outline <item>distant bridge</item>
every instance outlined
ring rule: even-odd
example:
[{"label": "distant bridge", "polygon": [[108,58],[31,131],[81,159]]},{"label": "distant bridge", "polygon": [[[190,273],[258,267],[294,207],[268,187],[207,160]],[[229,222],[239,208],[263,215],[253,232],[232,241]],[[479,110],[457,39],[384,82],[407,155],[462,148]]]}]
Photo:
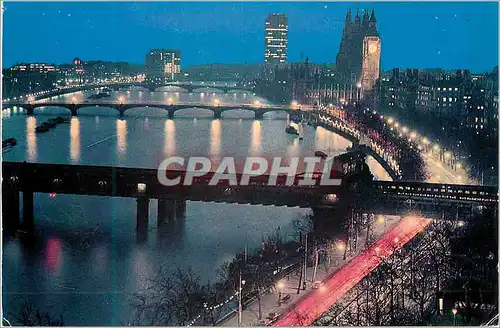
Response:
[{"label": "distant bridge", "polygon": [[[161,84],[155,84],[133,81],[131,82],[111,82],[91,84],[86,84],[71,86],[59,87],[55,89],[35,92],[31,96],[35,99],[43,99],[75,92],[89,90],[96,90],[106,88],[108,88],[116,91],[122,88],[138,87],[146,89],[152,92],[158,91],[158,89],[166,87],[177,87],[177,90],[167,90],[170,91],[177,91],[182,90],[186,92],[203,92],[207,87],[213,91],[227,93],[231,91],[246,92],[254,94],[254,88],[251,86],[241,85],[237,83],[213,82],[196,81],[176,82],[172,82]],[[6,101],[26,99],[27,100],[29,95],[21,97],[15,97],[11,99],[3,99]]]},{"label": "distant bridge", "polygon": [[96,107],[116,109],[120,117],[128,110],[134,108],[152,108],[161,109],[167,111],[169,118],[173,118],[175,113],[180,110],[189,108],[200,109],[206,109],[213,112],[215,118],[221,118],[223,112],[234,110],[247,110],[253,112],[256,118],[262,118],[265,113],[272,112],[284,112],[288,114],[296,113],[300,113],[300,111],[287,106],[260,104],[218,104],[188,103],[170,104],[163,102],[156,102],[152,101],[146,102],[122,102],[118,101],[87,102],[89,101],[68,103],[64,102],[51,102],[47,101],[43,102],[4,102],[3,108],[16,107],[26,108],[26,112],[29,116],[35,114],[35,109],[45,107],[56,107],[68,109],[72,116],[77,116],[79,111],[85,108]]},{"label": "distant bridge", "polygon": [[107,85],[107,87],[113,90],[118,90],[122,88],[137,87],[145,88],[152,92],[159,91],[158,89],[166,87],[175,87],[178,89],[182,89],[186,92],[194,92],[198,91],[201,92],[207,88],[225,93],[229,93],[231,91],[235,91],[242,92],[240,91],[248,92],[253,94],[255,88],[236,84],[235,83],[213,82],[205,82],[196,81],[192,82],[173,82],[161,84],[154,84],[133,82],[121,83],[116,83],[111,85]]}]

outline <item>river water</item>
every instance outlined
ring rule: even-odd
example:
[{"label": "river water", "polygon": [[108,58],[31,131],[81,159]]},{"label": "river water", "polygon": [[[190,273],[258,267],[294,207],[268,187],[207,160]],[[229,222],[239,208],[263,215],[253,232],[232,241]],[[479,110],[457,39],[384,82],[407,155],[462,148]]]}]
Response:
[{"label": "river water", "polygon": [[[161,231],[156,228],[157,203],[153,199],[150,204],[150,220],[147,243],[138,244],[135,238],[135,200],[131,198],[116,198],[64,195],[35,194],[36,239],[29,243],[24,242],[22,237],[3,235],[3,297],[4,317],[14,319],[23,301],[28,300],[41,309],[56,314],[62,313],[66,325],[119,325],[127,323],[131,313],[129,305],[130,296],[144,288],[146,278],[154,276],[159,265],[172,269],[192,267],[206,282],[216,280],[216,271],[220,264],[231,259],[247,245],[251,249],[259,246],[263,238],[279,229],[282,238],[293,239],[292,221],[309,213],[308,209],[267,206],[187,202],[186,219],[172,231]],[[129,109],[122,120],[118,119],[116,110],[102,107],[81,109],[78,117],[43,134],[35,134],[34,128],[50,117],[70,114],[67,109],[46,107],[36,110],[36,116],[27,117],[23,109],[15,108],[2,111],[2,138],[15,137],[19,143],[9,151],[3,153],[3,160],[51,163],[66,163],[154,168],[167,156],[208,156],[215,161],[224,156],[312,156],[316,149],[321,149],[332,155],[343,153],[351,142],[322,128],[301,127],[301,141],[284,133],[288,117],[283,113],[269,113],[260,121],[253,120],[253,113],[245,111],[224,112],[222,120],[212,120],[212,112],[196,109],[188,109],[177,112],[173,120],[168,119],[166,111],[149,108]],[[181,102],[213,102],[215,98],[221,103],[246,104],[265,100],[243,92],[218,93],[210,89],[190,94],[173,89],[163,93],[132,89],[112,93],[111,99],[168,101]],[[379,164],[369,157],[368,164],[379,179],[389,179]],[[64,101],[81,100],[90,93],[78,93],[56,97],[52,101]]]}]

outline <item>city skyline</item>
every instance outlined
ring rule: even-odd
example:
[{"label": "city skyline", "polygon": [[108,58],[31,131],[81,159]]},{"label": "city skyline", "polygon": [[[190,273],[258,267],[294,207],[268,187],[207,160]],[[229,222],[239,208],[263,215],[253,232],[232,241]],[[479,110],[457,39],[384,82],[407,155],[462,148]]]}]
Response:
[{"label": "city skyline", "polygon": [[[346,8],[373,9],[375,9],[383,46],[380,68],[384,71],[393,67],[443,68],[447,69],[468,68],[475,72],[487,71],[498,64],[498,5],[494,3],[430,3],[425,5],[414,3],[382,3],[354,5],[350,3],[317,3],[313,4],[251,3],[197,4],[198,11],[181,3],[100,5],[89,3],[77,6],[70,3],[42,4],[5,3],[4,8],[4,39],[3,66],[8,67],[20,62],[49,62],[59,64],[77,57],[87,60],[97,59],[138,63],[144,63],[144,55],[152,48],[175,48],[183,52],[183,67],[217,63],[262,63],[265,32],[263,26],[267,15],[275,10],[283,13],[289,18],[288,57],[291,63],[307,58],[312,62],[333,63],[339,48]],[[25,42],[33,26],[40,26],[40,32],[50,36],[46,38],[30,38],[30,42]],[[136,43],[120,52],[120,47],[135,37]],[[30,26],[19,26],[19,22],[30,16]],[[203,16],[211,16],[211,20],[204,20]],[[18,29],[15,33],[8,32],[14,28]],[[405,49],[405,55],[401,56],[401,49]],[[417,29],[419,34],[410,36]]]}]

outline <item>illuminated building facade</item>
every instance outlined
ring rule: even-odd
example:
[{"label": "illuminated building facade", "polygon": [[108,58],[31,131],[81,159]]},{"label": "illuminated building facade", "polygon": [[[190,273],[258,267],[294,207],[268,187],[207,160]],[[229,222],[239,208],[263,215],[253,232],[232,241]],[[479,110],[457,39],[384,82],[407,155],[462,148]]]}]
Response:
[{"label": "illuminated building facade", "polygon": [[[368,41],[365,49],[365,37],[374,37],[367,40],[371,40],[378,36],[375,13],[373,9],[369,15],[369,11],[365,9],[362,21],[358,10],[353,23],[351,16],[350,8],[347,12],[344,24],[343,34],[339,51],[336,58],[336,63],[337,73],[343,76],[352,83],[356,84],[360,82],[363,66],[364,55],[366,51],[369,59],[368,62],[372,63],[375,55],[370,53],[368,47],[372,44],[370,49],[374,50],[373,41]],[[378,50],[380,53],[380,40],[379,38]]]},{"label": "illuminated building facade", "polygon": [[179,50],[172,50],[156,49],[150,51],[146,56],[146,80],[151,83],[164,83],[169,81],[173,81],[177,75],[181,73],[181,59]]},{"label": "illuminated building facade", "polygon": [[264,58],[266,63],[285,63],[287,60],[287,46],[288,28],[288,24],[287,19],[284,14],[278,13],[273,13],[267,16],[265,24],[265,49]]},{"label": "illuminated building facade", "polygon": [[54,64],[42,63],[22,63],[3,70],[3,81],[2,88],[4,98],[14,97],[28,93],[40,91],[54,88],[56,86],[58,71]]}]

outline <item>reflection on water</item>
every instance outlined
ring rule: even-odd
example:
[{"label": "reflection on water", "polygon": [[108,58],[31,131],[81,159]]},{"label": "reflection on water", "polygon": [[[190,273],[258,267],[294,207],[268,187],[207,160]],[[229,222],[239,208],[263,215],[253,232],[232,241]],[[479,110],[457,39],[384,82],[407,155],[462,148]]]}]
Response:
[{"label": "reflection on water", "polygon": [[165,135],[164,139],[165,141],[165,156],[168,157],[174,156],[176,152],[176,148],[175,129],[175,124],[174,120],[169,119],[165,121],[164,133]]},{"label": "reflection on water", "polygon": [[332,155],[332,153],[336,153],[345,149],[352,146],[352,143],[346,139],[325,129],[322,127],[317,127],[315,137],[315,150],[320,150],[324,151],[330,155]]},{"label": "reflection on water", "polygon": [[252,123],[251,138],[251,142],[250,146],[249,153],[251,156],[255,156],[259,154],[260,153],[261,139],[262,122],[259,120],[254,120]]},{"label": "reflection on water", "polygon": [[35,129],[36,129],[36,118],[33,116],[31,116],[26,119],[26,129],[27,151],[27,157],[29,161],[36,161],[37,157],[37,137]]},{"label": "reflection on water", "polygon": [[57,272],[61,264],[61,243],[59,239],[55,237],[52,237],[47,240],[45,252],[45,265],[53,274]]},{"label": "reflection on water", "polygon": [[125,120],[119,119],[117,121],[116,119],[116,124],[117,146],[117,151],[120,156],[121,159],[125,157],[127,146],[127,121]]},{"label": "reflection on water", "polygon": [[[119,325],[127,322],[130,312],[128,301],[131,294],[143,290],[145,279],[153,277],[157,267],[163,265],[172,270],[191,267],[206,280],[214,281],[217,277],[216,269],[223,261],[232,259],[247,243],[249,249],[259,246],[263,238],[271,234],[280,226],[283,234],[293,234],[292,220],[307,214],[310,210],[284,207],[188,202],[186,217],[181,223],[163,231],[157,228],[157,201],[151,200],[148,243],[140,245],[135,244],[136,202],[131,198],[113,198],[88,196],[35,194],[35,220],[39,237],[34,248],[26,249],[19,238],[3,238],[3,276],[4,308],[11,313],[17,313],[23,300],[30,300],[38,307],[49,310],[45,304],[51,304],[50,312],[63,314],[65,322],[70,325]],[[154,168],[164,156],[208,156],[218,160],[220,156],[283,156],[282,164],[286,165],[288,155],[312,156],[317,146],[335,155],[351,144],[343,138],[320,128],[316,130],[308,126],[300,126],[301,140],[285,133],[286,121],[265,119],[260,121],[245,119],[240,120],[228,119],[217,120],[203,118],[177,119],[166,119],[164,112],[155,116],[150,109],[144,108],[126,113],[127,120],[116,119],[116,112],[105,108],[95,108],[82,115],[43,134],[35,134],[37,116],[30,117],[20,114],[3,117],[3,134],[19,140],[19,144],[3,156],[5,160],[63,163],[77,163],[87,165],[111,165]],[[239,95],[218,95],[222,101],[252,102],[256,97]],[[169,94],[134,91],[129,92],[137,97],[163,99]],[[47,107],[38,118],[38,123],[61,111],[52,112]],[[180,98],[199,99],[200,95],[180,92]],[[148,120],[137,113],[148,114]],[[211,92],[204,97],[210,102]]]},{"label": "reflection on water", "polygon": [[210,134],[210,157],[213,163],[218,163],[220,159],[221,143],[221,129],[222,129],[221,125],[221,121],[219,119],[215,119],[211,121]]},{"label": "reflection on water", "polygon": [[80,122],[78,118],[76,117],[72,117],[70,124],[70,157],[72,162],[79,162],[80,158]]},{"label": "reflection on water", "polygon": [[290,140],[287,148],[287,156],[292,157],[301,155],[300,154],[300,141],[298,137],[291,137],[294,139]]}]

